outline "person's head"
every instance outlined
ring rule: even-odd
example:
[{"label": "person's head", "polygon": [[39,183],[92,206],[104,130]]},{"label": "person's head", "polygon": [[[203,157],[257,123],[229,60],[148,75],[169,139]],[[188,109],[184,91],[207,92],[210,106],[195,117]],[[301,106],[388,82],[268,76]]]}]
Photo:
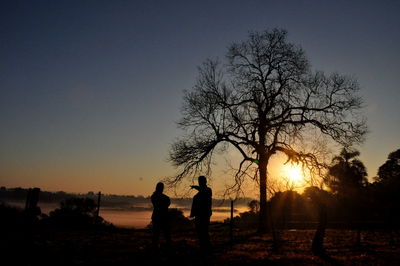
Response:
[{"label": "person's head", "polygon": [[206,177],[204,176],[199,176],[198,179],[199,186],[203,187],[206,186],[207,182]]},{"label": "person's head", "polygon": [[162,193],[164,188],[164,184],[162,182],[158,182],[156,186],[156,188],[155,192],[158,193]]}]

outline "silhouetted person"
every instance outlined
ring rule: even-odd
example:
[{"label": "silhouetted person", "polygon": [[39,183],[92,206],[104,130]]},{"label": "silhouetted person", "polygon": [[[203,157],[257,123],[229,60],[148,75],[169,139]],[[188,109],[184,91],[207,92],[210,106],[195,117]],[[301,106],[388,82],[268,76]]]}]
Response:
[{"label": "silhouetted person", "polygon": [[211,205],[212,207],[212,190],[206,184],[206,176],[199,176],[198,179],[199,186],[190,186],[193,188],[198,190],[198,193],[194,196],[193,200],[192,205],[190,216],[195,218],[195,225],[199,240],[200,248],[204,251],[210,251],[211,246],[210,243],[210,239],[208,230],[210,222],[210,218],[212,214]]},{"label": "silhouetted person", "polygon": [[158,247],[159,238],[160,236],[160,232],[163,231],[166,239],[167,246],[169,246],[171,242],[170,229],[168,213],[168,208],[170,205],[170,198],[163,193],[164,188],[164,184],[161,182],[157,183],[155,192],[152,194],[151,199],[153,206],[152,220],[153,230],[153,246]]}]

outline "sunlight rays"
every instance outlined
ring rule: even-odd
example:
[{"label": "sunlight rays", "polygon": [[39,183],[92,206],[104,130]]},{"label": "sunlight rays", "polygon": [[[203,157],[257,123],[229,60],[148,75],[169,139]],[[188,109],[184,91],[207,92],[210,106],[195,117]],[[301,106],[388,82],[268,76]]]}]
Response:
[{"label": "sunlight rays", "polygon": [[282,168],[282,175],[285,179],[286,177],[290,183],[295,186],[298,186],[303,184],[305,180],[304,179],[303,171],[300,165],[292,164],[284,164]]}]

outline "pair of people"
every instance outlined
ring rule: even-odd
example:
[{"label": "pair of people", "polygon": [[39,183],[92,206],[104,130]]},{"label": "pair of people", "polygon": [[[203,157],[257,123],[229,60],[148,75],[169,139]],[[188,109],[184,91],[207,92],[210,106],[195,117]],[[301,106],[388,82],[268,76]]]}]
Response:
[{"label": "pair of people", "polygon": [[[198,191],[193,200],[190,215],[194,220],[195,226],[199,241],[200,247],[201,249],[206,251],[210,249],[210,239],[208,229],[210,222],[210,218],[212,214],[212,190],[207,185],[207,181],[205,176],[198,176],[198,186],[190,186]],[[163,230],[166,238],[167,245],[169,245],[171,241],[170,228],[168,218],[168,208],[170,204],[170,198],[164,194],[163,195],[164,184],[160,181],[156,186],[156,191],[152,194],[151,199],[153,206],[152,222],[153,224],[153,245],[157,247],[160,234]]]}]

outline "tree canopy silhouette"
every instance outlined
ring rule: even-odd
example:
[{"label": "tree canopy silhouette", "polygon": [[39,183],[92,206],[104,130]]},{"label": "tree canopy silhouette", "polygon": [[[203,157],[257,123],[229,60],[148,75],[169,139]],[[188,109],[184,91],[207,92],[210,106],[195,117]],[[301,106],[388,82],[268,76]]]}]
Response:
[{"label": "tree canopy silhouette", "polygon": [[388,155],[388,158],[384,164],[379,167],[378,171],[378,175],[376,178],[374,196],[375,196],[375,200],[378,205],[378,212],[385,220],[388,224],[388,227],[391,229],[396,226],[397,228],[400,224],[400,200],[399,196],[400,184],[400,149],[392,152]]},{"label": "tree canopy silhouette", "polygon": [[354,197],[355,193],[357,193],[359,189],[367,185],[368,182],[367,177],[367,172],[366,168],[362,162],[357,158],[360,154],[360,152],[355,150],[351,150],[343,148],[339,156],[334,157],[333,163],[329,168],[328,174],[330,178],[328,180],[328,186],[331,188],[332,192],[337,193],[342,196],[347,196]]},{"label": "tree canopy silhouette", "polygon": [[400,149],[397,150],[392,152],[388,155],[388,159],[387,160],[384,164],[379,167],[378,171],[378,175],[376,179],[377,182],[392,184],[396,184],[399,185],[400,183]]},{"label": "tree canopy silhouette", "polygon": [[326,75],[322,72],[313,72],[303,50],[287,40],[287,31],[279,29],[250,33],[247,40],[229,46],[226,56],[226,62],[222,63],[217,60],[207,59],[199,69],[197,81],[193,88],[185,92],[182,111],[183,118],[177,123],[187,133],[173,143],[170,152],[170,160],[181,169],[173,181],[178,182],[184,177],[197,175],[201,172],[209,173],[214,152],[218,146],[224,148],[231,146],[241,154],[242,158],[235,176],[235,181],[238,188],[251,167],[255,167],[260,189],[260,217],[259,230],[265,233],[267,226],[267,169],[270,158],[278,152],[283,153],[292,161],[313,162],[317,161],[315,154],[304,152],[299,145],[311,131],[327,136],[342,145],[361,141],[366,131],[365,121],[357,112],[362,106],[362,101],[357,95],[359,85],[355,79],[338,74]]}]

